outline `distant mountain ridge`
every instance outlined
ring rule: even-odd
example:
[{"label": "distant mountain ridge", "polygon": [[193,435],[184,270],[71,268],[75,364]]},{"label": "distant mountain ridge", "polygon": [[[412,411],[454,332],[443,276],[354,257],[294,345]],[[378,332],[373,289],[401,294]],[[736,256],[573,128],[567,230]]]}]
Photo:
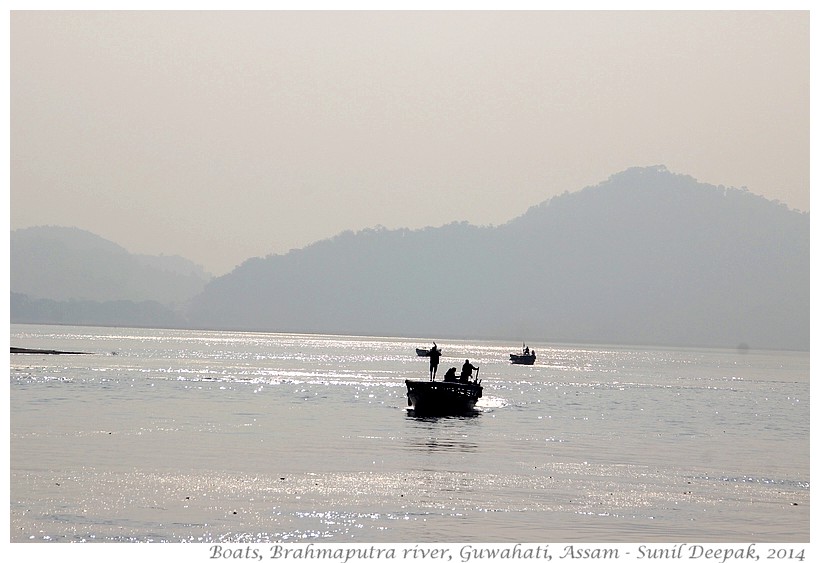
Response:
[{"label": "distant mountain ridge", "polygon": [[143,301],[151,300],[169,306],[183,303],[202,291],[212,276],[200,266],[178,256],[153,256],[132,254],[120,246],[89,232],[73,227],[42,226],[13,230],[10,237],[10,291],[38,299],[106,301],[124,300]]},{"label": "distant mountain ridge", "polygon": [[[807,350],[809,345],[809,216],[740,189],[708,185],[660,166],[628,169],[595,186],[552,198],[498,227],[478,227],[463,222],[417,230],[376,228],[344,233],[288,253],[247,260],[230,273],[205,283],[196,292],[161,290],[143,298],[170,305],[147,305],[122,316],[124,325],[343,334],[411,336],[425,338],[478,338],[558,342],[700,346]],[[44,298],[102,301],[142,298],[126,280],[147,263],[106,240],[71,233],[59,263],[68,273],[46,268],[43,255],[54,256],[56,246],[23,249],[21,231],[12,232],[12,290],[26,295],[12,295],[12,322],[71,322],[75,319],[115,318],[117,313],[86,301],[78,311],[40,300],[37,321],[15,318],[15,310],[32,310],[31,294],[20,286],[22,273],[31,281],[44,272],[71,280],[84,270],[94,271],[96,261],[76,255],[73,244],[92,249],[98,263],[109,264],[96,279],[118,280],[126,298],[91,286]],[[192,264],[161,260],[177,277]],[[52,308],[61,312],[60,321],[42,320]],[[197,279],[198,266],[187,273]],[[152,275],[163,268],[151,265]]]},{"label": "distant mountain ridge", "polygon": [[375,229],[346,233],[287,254],[249,260],[229,274],[213,280],[192,302],[187,315],[192,326],[258,330],[500,339],[697,346],[809,349],[809,216],[740,189],[711,186],[658,167],[628,169],[598,185],[550,199],[500,227],[477,227],[462,223],[414,231]]},{"label": "distant mountain ridge", "polygon": [[520,271],[518,290],[523,296],[537,293],[539,282],[551,290],[534,309],[522,310],[520,315],[543,315],[573,341],[597,340],[605,333],[609,342],[650,343],[732,347],[736,345],[792,349],[809,349],[809,216],[743,190],[703,184],[688,176],[673,174],[663,167],[629,169],[596,186],[549,200],[503,226],[508,242],[530,239],[531,245],[507,244],[509,257],[527,247],[536,264],[550,264],[550,273],[540,280],[536,271]]}]

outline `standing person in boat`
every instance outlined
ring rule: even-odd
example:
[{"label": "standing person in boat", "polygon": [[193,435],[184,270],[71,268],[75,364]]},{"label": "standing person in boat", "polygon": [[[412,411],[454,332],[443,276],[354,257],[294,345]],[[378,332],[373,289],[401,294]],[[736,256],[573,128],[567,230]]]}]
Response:
[{"label": "standing person in boat", "polygon": [[468,383],[473,371],[478,372],[479,368],[472,365],[469,360],[466,360],[462,367],[460,378],[460,383]]},{"label": "standing person in boat", "polygon": [[434,382],[437,370],[439,363],[441,352],[438,348],[434,341],[429,353],[430,363],[430,380]]}]

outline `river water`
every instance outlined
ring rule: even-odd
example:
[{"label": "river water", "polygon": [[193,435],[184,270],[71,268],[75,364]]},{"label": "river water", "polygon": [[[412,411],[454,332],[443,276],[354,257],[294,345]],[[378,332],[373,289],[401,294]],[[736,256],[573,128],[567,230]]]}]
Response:
[{"label": "river water", "polygon": [[11,346],[90,352],[84,355],[10,355],[10,537],[12,542],[679,542],[808,542],[810,501],[809,413],[809,353],[562,345],[527,341],[539,356],[534,366],[510,365],[508,353],[520,351],[521,342],[436,340],[444,352],[439,373],[468,359],[479,368],[485,392],[473,416],[422,418],[407,410],[404,379],[428,379],[428,363],[414,351],[433,342],[402,338],[21,325],[11,325]]}]

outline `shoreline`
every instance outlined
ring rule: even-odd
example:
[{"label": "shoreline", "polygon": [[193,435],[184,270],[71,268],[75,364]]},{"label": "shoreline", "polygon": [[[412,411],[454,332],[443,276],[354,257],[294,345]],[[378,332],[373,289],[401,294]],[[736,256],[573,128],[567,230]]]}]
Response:
[{"label": "shoreline", "polygon": [[37,354],[60,355],[78,355],[91,354],[88,352],[64,351],[55,350],[37,349],[15,347],[11,346],[10,349],[10,354]]}]

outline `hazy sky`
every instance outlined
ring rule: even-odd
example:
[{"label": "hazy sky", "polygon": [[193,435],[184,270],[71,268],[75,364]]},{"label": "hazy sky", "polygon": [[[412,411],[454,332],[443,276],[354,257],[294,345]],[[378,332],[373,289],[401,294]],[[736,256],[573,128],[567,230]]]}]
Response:
[{"label": "hazy sky", "polygon": [[182,255],[221,275],[251,256],[282,253],[350,229],[436,226],[454,221],[500,225],[554,195],[596,184],[628,167],[659,164],[711,184],[741,187],[801,210],[809,210],[809,12],[749,12],[496,12],[320,12],[91,12],[11,12],[10,100],[11,104],[11,229],[42,225],[75,226],[103,236],[137,253]]}]

